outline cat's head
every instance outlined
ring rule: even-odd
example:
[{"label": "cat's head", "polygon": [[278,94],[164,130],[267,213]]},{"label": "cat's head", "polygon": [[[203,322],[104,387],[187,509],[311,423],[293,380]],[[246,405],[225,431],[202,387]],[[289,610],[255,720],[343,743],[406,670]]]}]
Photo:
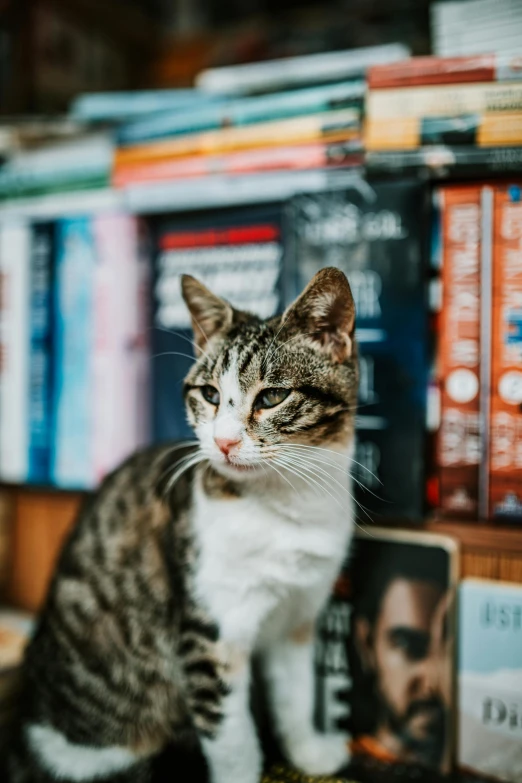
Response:
[{"label": "cat's head", "polygon": [[188,418],[196,433],[202,452],[218,472],[229,478],[247,478],[271,466],[280,471],[282,463],[305,446],[324,447],[345,453],[353,438],[358,378],[356,347],[354,339],[355,305],[346,276],[336,268],[327,268],[317,273],[304,291],[283,315],[266,320],[236,310],[192,277],[185,274],[182,279],[183,296],[191,313],[197,358],[185,381],[184,392]]}]

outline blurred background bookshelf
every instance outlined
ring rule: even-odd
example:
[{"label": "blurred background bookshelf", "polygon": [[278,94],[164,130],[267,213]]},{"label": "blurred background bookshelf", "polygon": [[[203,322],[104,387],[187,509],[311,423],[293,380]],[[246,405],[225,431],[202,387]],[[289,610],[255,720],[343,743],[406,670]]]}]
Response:
[{"label": "blurred background bookshelf", "polygon": [[0,407],[0,594],[8,605],[33,612],[41,606],[56,555],[83,498],[130,451],[151,441],[189,437],[181,406],[181,381],[191,361],[190,333],[177,282],[180,272],[190,271],[237,305],[265,316],[283,309],[322,265],[337,265],[348,273],[357,304],[361,370],[356,479],[361,521],[448,535],[459,543],[461,575],[522,584],[522,9],[518,1],[342,0],[318,4],[261,0],[115,0],[0,0],[0,268],[2,273]]}]

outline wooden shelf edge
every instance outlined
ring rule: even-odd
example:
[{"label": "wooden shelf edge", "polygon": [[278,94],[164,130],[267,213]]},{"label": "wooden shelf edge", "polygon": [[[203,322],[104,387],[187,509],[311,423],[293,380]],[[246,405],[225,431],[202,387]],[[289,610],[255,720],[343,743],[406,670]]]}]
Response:
[{"label": "wooden shelf edge", "polygon": [[501,553],[514,556],[522,556],[522,526],[514,527],[499,526],[482,522],[467,522],[438,519],[432,519],[425,522],[421,528],[430,532],[449,535],[458,540],[464,550],[488,553]]}]

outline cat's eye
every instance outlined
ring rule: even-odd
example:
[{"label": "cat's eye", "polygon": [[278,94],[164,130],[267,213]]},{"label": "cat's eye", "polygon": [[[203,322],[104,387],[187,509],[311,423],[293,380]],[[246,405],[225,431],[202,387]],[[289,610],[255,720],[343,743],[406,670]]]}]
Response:
[{"label": "cat's eye", "polygon": [[256,410],[265,409],[275,407],[285,400],[289,395],[291,390],[284,388],[271,388],[263,390],[257,397],[254,406]]},{"label": "cat's eye", "polygon": [[218,390],[214,387],[210,385],[206,385],[201,387],[201,393],[205,400],[211,404],[216,406],[219,405],[220,399],[220,395]]}]

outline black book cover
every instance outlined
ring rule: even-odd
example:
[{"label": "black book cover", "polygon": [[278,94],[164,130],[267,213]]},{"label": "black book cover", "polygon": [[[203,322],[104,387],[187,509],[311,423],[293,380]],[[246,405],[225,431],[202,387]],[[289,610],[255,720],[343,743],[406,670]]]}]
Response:
[{"label": "black book cover", "polygon": [[423,512],[424,496],[424,449],[428,360],[427,283],[424,259],[425,224],[427,201],[423,186],[416,182],[402,181],[371,186],[360,179],[358,188],[296,197],[288,204],[285,234],[287,238],[285,285],[285,304],[289,303],[321,267],[336,266],[346,273],[351,285],[357,312],[356,332],[360,359],[360,387],[357,420],[357,450],[352,472],[357,482],[356,493],[361,519],[370,514],[420,518]]},{"label": "black book cover", "polygon": [[366,760],[389,766],[415,765],[441,773],[449,772],[453,755],[454,709],[455,594],[458,576],[458,550],[453,538],[431,534],[373,528],[355,536],[350,555],[337,581],[330,601],[318,622],[316,648],[316,721],[319,729],[326,732],[349,731],[353,760]]},{"label": "black book cover", "polygon": [[193,345],[189,314],[181,296],[180,274],[188,273],[199,279],[211,290],[239,308],[267,317],[278,311],[281,305],[281,275],[282,263],[281,218],[279,206],[267,206],[217,210],[156,219],[153,227],[154,249],[152,348],[153,435],[155,441],[176,440],[194,437],[186,419],[182,395],[183,380],[194,360]]},{"label": "black book cover", "polygon": [[[491,147],[464,146],[449,146],[435,144],[414,150],[384,151],[367,152],[365,160],[366,169],[369,176],[421,176],[428,179],[445,179],[451,177],[484,177],[512,173],[520,173],[522,166],[522,146]],[[443,140],[447,143],[451,140],[447,138]]]}]

